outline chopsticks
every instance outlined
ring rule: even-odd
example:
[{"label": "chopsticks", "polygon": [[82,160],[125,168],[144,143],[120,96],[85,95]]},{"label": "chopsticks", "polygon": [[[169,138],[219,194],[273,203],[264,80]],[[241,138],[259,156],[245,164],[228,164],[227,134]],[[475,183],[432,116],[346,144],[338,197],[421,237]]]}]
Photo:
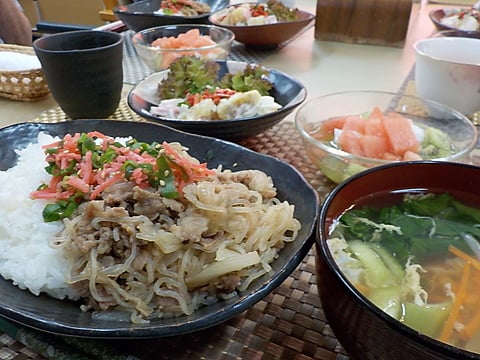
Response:
[{"label": "chopsticks", "polygon": [[48,359],[55,360],[141,360],[134,355],[124,355],[117,352],[99,340],[95,340],[49,334],[36,331],[15,323],[0,316],[0,330],[38,354]]},{"label": "chopsticks", "polygon": [[114,22],[108,23],[104,25],[99,26],[93,29],[95,30],[104,31],[121,32],[127,30],[127,28],[125,24],[120,20]]}]

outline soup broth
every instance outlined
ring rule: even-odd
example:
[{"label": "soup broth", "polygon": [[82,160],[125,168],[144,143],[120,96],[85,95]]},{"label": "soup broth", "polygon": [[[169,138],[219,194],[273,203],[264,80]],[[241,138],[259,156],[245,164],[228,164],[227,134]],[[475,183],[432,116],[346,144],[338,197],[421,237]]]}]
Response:
[{"label": "soup broth", "polygon": [[388,314],[414,329],[436,339],[480,354],[480,258],[480,246],[476,239],[480,239],[480,207],[476,206],[480,201],[461,193],[445,193],[438,189],[411,189],[407,191],[380,193],[370,197],[359,199],[357,203],[335,219],[330,219],[328,246],[333,257],[347,279],[369,300]]}]

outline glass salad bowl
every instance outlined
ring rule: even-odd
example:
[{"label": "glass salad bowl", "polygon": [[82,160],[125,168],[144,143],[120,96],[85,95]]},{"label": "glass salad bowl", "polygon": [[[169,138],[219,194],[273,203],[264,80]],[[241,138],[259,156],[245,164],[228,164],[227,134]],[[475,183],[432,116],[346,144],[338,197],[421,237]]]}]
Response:
[{"label": "glass salad bowl", "polygon": [[470,154],[477,142],[477,129],[467,117],[455,110],[441,104],[413,96],[377,91],[351,91],[325,95],[306,101],[297,111],[295,120],[296,128],[302,137],[307,154],[315,165],[334,183],[339,183],[359,172],[377,166],[395,162],[424,160],[470,162]]}]

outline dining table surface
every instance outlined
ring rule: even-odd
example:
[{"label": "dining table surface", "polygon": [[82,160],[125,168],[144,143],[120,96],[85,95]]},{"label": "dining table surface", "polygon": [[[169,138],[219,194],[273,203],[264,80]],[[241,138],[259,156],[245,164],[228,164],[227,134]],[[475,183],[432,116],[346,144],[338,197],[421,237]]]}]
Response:
[{"label": "dining table surface", "polygon": [[[430,36],[434,30],[433,24],[428,17],[428,13],[432,8],[445,6],[437,4],[428,4],[424,2],[413,2],[409,27],[404,47],[377,46],[325,41],[319,41],[315,39],[313,25],[292,41],[279,49],[272,51],[260,51],[261,55],[253,56],[254,60],[259,60],[263,65],[284,72],[297,79],[304,84],[307,90],[307,99],[334,92],[358,90],[398,91],[412,70],[415,60],[413,45],[415,41]],[[34,102],[18,102],[0,98],[0,127],[20,122],[29,121],[39,116],[43,112],[56,107],[56,103],[51,96],[43,100]],[[297,0],[295,7],[315,13],[317,3],[313,0]],[[124,92],[128,92],[134,84],[126,80]],[[294,113],[285,119],[292,122]]]},{"label": "dining table surface", "polygon": [[[245,312],[223,324],[196,333],[170,338],[131,340],[125,342],[105,341],[100,344],[122,354],[114,359],[296,359],[346,360],[356,354],[348,354],[337,340],[322,312],[316,283],[314,247],[303,261],[282,285]],[[305,84],[308,99],[331,93],[355,90],[372,90],[394,92],[414,92],[414,76],[415,54],[413,45],[416,41],[429,37],[436,31],[428,15],[430,10],[447,6],[441,3],[431,3],[424,0],[412,2],[412,10],[404,47],[399,47],[316,40],[313,23],[293,40],[274,50],[246,49],[239,43],[232,52],[232,58],[261,63],[269,68],[280,70]],[[281,122],[262,134],[238,142],[253,150],[280,158],[297,168],[318,192],[321,201],[334,186],[310,162],[305,153],[299,136],[294,127],[294,111]],[[0,98],[0,128],[23,122],[53,122],[69,120],[58,106],[51,95],[42,100],[29,102]],[[128,42],[130,34],[125,30],[124,73],[123,96],[118,110],[109,118],[130,121],[145,121],[127,107],[126,98],[130,90],[151,72],[140,60]],[[0,360],[15,359],[48,359],[49,355],[4,333],[0,332]],[[295,7],[315,13],[317,3],[313,0],[296,0]],[[91,359],[109,359],[99,355]]]}]

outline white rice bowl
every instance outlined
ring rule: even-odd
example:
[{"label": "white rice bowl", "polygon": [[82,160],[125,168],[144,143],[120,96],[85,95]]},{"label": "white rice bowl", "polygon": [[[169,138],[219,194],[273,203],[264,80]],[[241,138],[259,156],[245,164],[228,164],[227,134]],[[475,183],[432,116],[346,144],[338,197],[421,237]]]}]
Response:
[{"label": "white rice bowl", "polygon": [[0,182],[2,186],[0,190],[0,245],[3,249],[0,253],[0,273],[4,279],[10,280],[21,289],[27,289],[35,295],[45,292],[56,298],[62,299],[66,297],[76,299],[75,293],[65,282],[65,276],[68,266],[64,251],[60,249],[54,249],[49,246],[49,241],[59,232],[63,229],[63,223],[59,221],[47,223],[42,219],[42,211],[47,202],[40,200],[34,200],[30,198],[30,193],[35,190],[42,182],[48,182],[50,177],[45,170],[45,155],[41,145],[52,143],[58,140],[44,133],[39,133],[37,144],[30,144],[27,148],[17,151],[18,159],[17,165],[5,171],[0,171]]}]

